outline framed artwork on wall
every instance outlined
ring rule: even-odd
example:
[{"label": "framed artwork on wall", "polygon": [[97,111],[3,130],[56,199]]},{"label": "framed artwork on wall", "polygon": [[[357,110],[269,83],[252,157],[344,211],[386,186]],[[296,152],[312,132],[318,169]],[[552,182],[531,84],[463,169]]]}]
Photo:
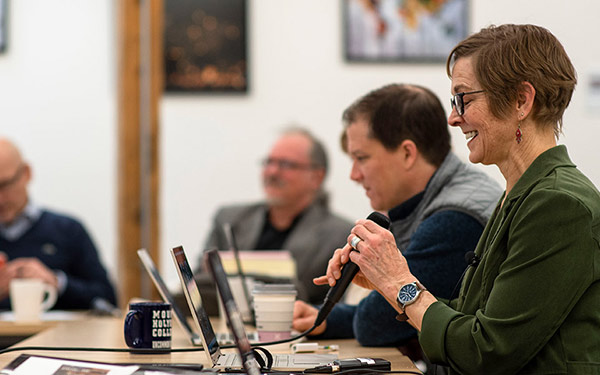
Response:
[{"label": "framed artwork on wall", "polygon": [[178,0],[174,1],[165,1],[164,44],[165,88],[166,92],[204,92],[208,93],[221,92],[226,93],[231,92],[244,93],[248,91],[246,11],[246,0]]},{"label": "framed artwork on wall", "polygon": [[467,36],[469,29],[468,0],[341,0],[344,20],[344,53],[347,61],[370,62],[444,62],[452,48]]},{"label": "framed artwork on wall", "polygon": [[7,45],[7,34],[8,12],[8,0],[0,0],[0,53],[6,51]]}]

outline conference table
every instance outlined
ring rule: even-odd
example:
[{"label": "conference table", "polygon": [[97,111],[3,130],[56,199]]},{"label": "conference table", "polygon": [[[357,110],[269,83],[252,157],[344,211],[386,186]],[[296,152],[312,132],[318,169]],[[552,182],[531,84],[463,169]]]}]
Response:
[{"label": "conference table", "polygon": [[51,328],[64,321],[68,321],[85,318],[89,313],[82,311],[53,311],[45,312],[41,320],[34,322],[15,322],[14,315],[10,312],[4,311],[0,313],[0,348],[5,348],[21,341],[33,335],[41,332],[49,328]]},{"label": "conference table", "polygon": [[[62,351],[43,350],[44,347],[123,348],[127,348],[123,336],[123,319],[115,317],[84,317],[86,318],[60,322],[51,325],[23,341],[18,343],[10,348],[27,347],[37,347],[24,351],[16,351],[0,354],[0,368],[3,368],[20,355],[25,354],[57,357],[69,359],[111,363],[177,363],[202,364],[206,367],[211,367],[204,351],[175,352],[164,354],[133,354],[129,352],[85,351],[60,350]],[[318,340],[319,345],[339,344],[339,351],[335,352],[340,359],[360,357],[368,357],[383,358],[390,361],[392,370],[398,371],[403,370],[418,371],[412,361],[395,348],[361,347],[355,339],[345,339],[343,340]],[[172,333],[172,348],[193,348],[178,325],[174,323]],[[281,344],[274,346],[270,346],[269,350],[278,353],[289,352],[289,344]],[[221,322],[216,322],[216,327],[222,327]]]}]

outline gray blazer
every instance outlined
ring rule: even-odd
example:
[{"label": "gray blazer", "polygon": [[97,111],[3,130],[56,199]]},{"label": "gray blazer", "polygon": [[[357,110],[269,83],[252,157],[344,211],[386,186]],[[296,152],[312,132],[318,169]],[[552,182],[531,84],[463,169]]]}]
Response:
[{"label": "gray blazer", "polygon": [[[312,279],[325,274],[328,262],[336,248],[342,247],[346,242],[353,224],[349,221],[332,213],[322,199],[317,199],[312,205],[308,207],[284,243],[284,249],[290,251],[296,263],[298,280],[297,285],[299,298],[313,304],[321,304],[329,288],[325,286],[317,286],[313,284]],[[219,209],[214,217],[212,230],[205,244],[205,249],[215,248],[228,250],[229,246],[222,228],[223,223],[229,223],[232,227],[238,246],[242,250],[254,249],[262,230],[266,215],[267,205],[262,202],[253,204],[228,206]]]}]

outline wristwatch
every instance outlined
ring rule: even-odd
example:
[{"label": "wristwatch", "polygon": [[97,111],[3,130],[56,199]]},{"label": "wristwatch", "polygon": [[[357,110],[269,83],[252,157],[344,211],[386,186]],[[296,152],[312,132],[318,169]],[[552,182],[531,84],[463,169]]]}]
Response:
[{"label": "wristwatch", "polygon": [[421,293],[423,291],[428,290],[418,281],[414,281],[416,282],[409,283],[402,286],[398,292],[396,300],[398,305],[402,310],[403,312],[395,318],[400,321],[404,321],[408,320],[408,316],[404,311],[406,307],[407,306],[415,302]]}]

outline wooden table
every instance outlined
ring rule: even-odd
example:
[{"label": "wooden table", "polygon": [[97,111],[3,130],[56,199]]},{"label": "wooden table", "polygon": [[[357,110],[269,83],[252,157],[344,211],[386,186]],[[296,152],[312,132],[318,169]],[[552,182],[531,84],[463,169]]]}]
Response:
[{"label": "wooden table", "polygon": [[0,321],[0,336],[5,337],[28,337],[41,332],[49,328],[56,326],[60,322],[54,321],[50,321],[28,322],[20,323],[8,321]]},{"label": "wooden table", "polygon": [[[14,347],[34,346],[55,347],[79,347],[126,348],[123,336],[123,319],[106,317],[93,317],[85,320],[62,322],[39,333],[13,346]],[[11,352],[0,355],[0,368],[4,367],[22,353],[51,356],[74,359],[115,363],[147,363],[151,362],[170,363],[201,363],[205,366],[210,367],[204,351],[168,353],[170,354],[134,354],[126,352],[97,352],[30,350],[25,352],[21,351]],[[347,340],[339,340],[319,341],[320,345],[338,344],[340,348],[338,354],[339,358],[370,357],[379,357],[389,360],[392,365],[392,370],[409,370],[418,371],[412,362],[395,348],[373,348],[361,347],[355,339]],[[177,324],[174,324],[172,334],[172,348],[192,348]],[[282,344],[274,347],[268,347],[274,352],[285,352],[288,348]]]},{"label": "wooden table", "polygon": [[87,313],[80,311],[51,311],[44,314],[43,319],[32,322],[15,322],[13,316],[8,312],[4,312],[0,313],[0,349],[14,344],[42,331],[54,327],[64,321],[71,320],[86,319]]}]

